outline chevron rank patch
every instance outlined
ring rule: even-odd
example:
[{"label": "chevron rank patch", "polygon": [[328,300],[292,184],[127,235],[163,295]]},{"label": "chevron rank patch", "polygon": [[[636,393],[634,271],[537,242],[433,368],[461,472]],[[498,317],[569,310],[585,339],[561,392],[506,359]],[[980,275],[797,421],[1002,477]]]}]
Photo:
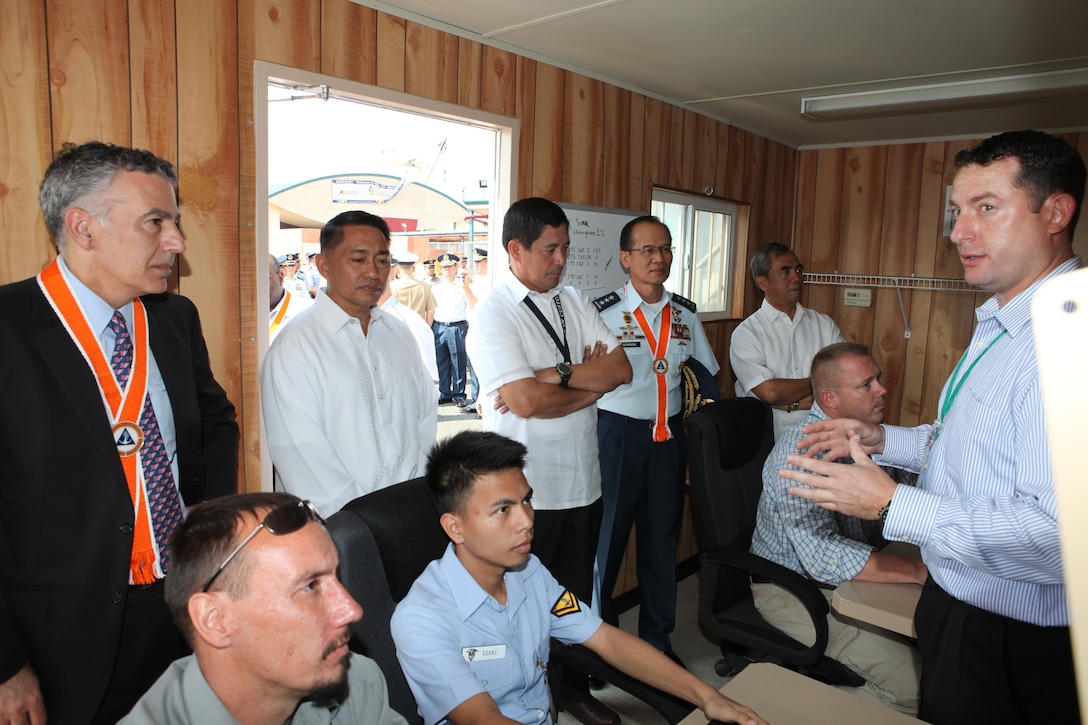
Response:
[{"label": "chevron rank patch", "polygon": [[555,603],[551,609],[551,613],[556,616],[560,617],[579,612],[581,608],[579,602],[574,594],[566,589]]}]

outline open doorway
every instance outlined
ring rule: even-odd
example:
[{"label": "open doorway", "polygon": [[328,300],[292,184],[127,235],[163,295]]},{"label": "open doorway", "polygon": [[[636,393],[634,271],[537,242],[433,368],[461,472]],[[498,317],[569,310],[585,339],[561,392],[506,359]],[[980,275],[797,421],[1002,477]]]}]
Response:
[{"label": "open doorway", "polygon": [[[471,263],[477,248],[487,247],[492,269],[506,269],[506,259],[498,239],[500,221],[513,196],[517,125],[516,119],[260,61],[255,63],[254,90],[256,157],[256,259],[297,253],[303,270],[309,253],[317,251],[320,227],[339,212],[359,208],[385,218],[391,228],[393,252],[411,252],[423,260],[451,250]],[[257,263],[258,367],[267,351],[269,323],[263,318],[270,305],[265,264]],[[262,433],[262,489],[272,490],[272,470]]]}]

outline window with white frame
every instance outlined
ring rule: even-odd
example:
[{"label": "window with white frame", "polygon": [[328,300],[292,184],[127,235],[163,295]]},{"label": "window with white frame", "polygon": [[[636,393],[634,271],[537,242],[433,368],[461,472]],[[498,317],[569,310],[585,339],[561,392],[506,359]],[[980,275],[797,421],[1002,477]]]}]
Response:
[{"label": "window with white frame", "polygon": [[[738,205],[721,200],[654,188],[652,195],[651,213],[661,219],[670,230],[675,248],[673,269],[666,288],[695,302],[704,317],[738,317],[741,292],[737,256],[741,209]],[[738,264],[743,268],[743,259]]]}]

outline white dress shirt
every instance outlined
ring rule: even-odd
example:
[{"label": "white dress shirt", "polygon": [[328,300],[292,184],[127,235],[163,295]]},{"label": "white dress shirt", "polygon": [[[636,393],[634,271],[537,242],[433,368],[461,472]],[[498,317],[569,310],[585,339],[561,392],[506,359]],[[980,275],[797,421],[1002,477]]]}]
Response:
[{"label": "white dress shirt", "polygon": [[323,515],[329,516],[356,497],[421,475],[437,433],[437,402],[433,384],[419,356],[412,334],[404,322],[378,308],[373,308],[368,331],[365,336],[357,319],[349,315],[324,293],[320,293],[311,307],[299,315],[273,342],[261,368],[261,405],[269,449],[276,472],[277,487],[311,501]]},{"label": "white dress shirt", "polygon": [[[826,315],[797,305],[793,318],[775,308],[765,299],[760,308],[740,323],[732,335],[730,345],[730,362],[736,379],[735,392],[737,397],[753,397],[752,390],[769,379],[799,379],[808,377],[814,355],[825,346],[845,341],[835,322]],[[773,412],[775,439],[779,439],[795,424],[806,418],[807,410],[786,411],[775,408]]]},{"label": "white dress shirt", "polygon": [[534,490],[533,507],[543,510],[559,510],[589,505],[601,496],[601,482],[596,432],[597,408],[593,405],[555,419],[521,418],[512,412],[500,413],[492,408],[499,387],[518,380],[535,377],[535,371],[554,366],[564,359],[556,344],[523,300],[528,294],[562,340],[564,332],[554,298],[559,294],[566,325],[566,336],[573,364],[583,362],[584,346],[605,342],[610,352],[618,346],[615,334],[610,331],[587,296],[573,287],[557,287],[545,293],[532,293],[511,275],[507,282],[495,288],[474,310],[474,322],[467,335],[467,349],[480,383],[481,392],[489,399],[482,404],[484,429],[502,434],[521,442],[529,449],[524,475]]}]

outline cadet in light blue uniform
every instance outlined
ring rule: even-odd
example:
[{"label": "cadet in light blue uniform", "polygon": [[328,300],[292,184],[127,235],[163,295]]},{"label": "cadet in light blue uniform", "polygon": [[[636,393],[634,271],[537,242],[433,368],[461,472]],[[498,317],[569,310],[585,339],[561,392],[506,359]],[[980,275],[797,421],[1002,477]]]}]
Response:
[{"label": "cadet in light blue uniform", "polygon": [[565,643],[581,643],[625,673],[701,707],[709,719],[765,725],[761,719],[678,666],[641,640],[602,622],[556,580],[530,551],[533,535],[532,491],[523,473],[526,449],[521,443],[495,433],[466,431],[435,445],[428,458],[427,480],[442,526],[452,542],[442,558],[430,564],[397,607],[390,624],[397,655],[426,724],[487,722],[501,715],[522,723],[553,723],[546,676],[551,636]]},{"label": "cadet in light blue uniform", "polygon": [[672,264],[672,241],[669,229],[654,216],[641,216],[627,223],[620,234],[620,260],[631,279],[620,289],[596,300],[596,307],[625,350],[632,368],[632,381],[609,392],[598,401],[598,438],[604,512],[598,543],[597,564],[601,579],[601,611],[605,621],[615,625],[619,619],[611,598],[633,523],[636,529],[637,569],[640,595],[639,636],[674,659],[669,634],[676,622],[676,552],[683,507],[686,453],[683,425],[680,364],[695,359],[712,375],[720,370],[692,301],[664,289]]},{"label": "cadet in light blue uniform", "polygon": [[426,723],[443,722],[445,715],[472,696],[485,692],[493,698],[505,716],[523,723],[550,723],[549,700],[545,671],[549,658],[550,636],[566,643],[583,643],[601,626],[601,620],[558,583],[533,554],[522,569],[509,571],[504,578],[507,601],[502,605],[480,587],[457,558],[452,542],[441,559],[430,563],[396,611],[391,624],[400,661]]}]

